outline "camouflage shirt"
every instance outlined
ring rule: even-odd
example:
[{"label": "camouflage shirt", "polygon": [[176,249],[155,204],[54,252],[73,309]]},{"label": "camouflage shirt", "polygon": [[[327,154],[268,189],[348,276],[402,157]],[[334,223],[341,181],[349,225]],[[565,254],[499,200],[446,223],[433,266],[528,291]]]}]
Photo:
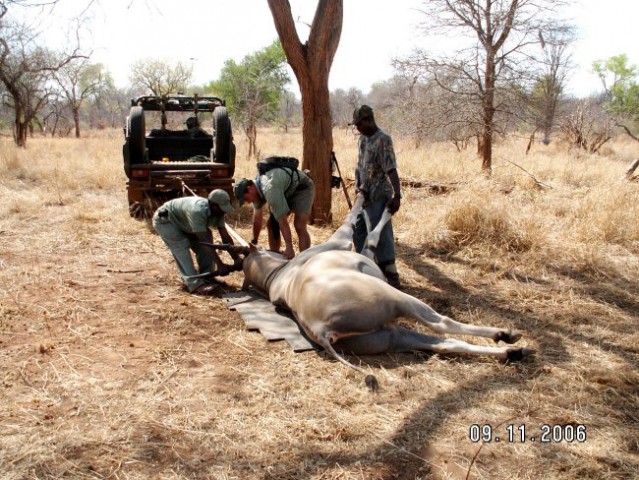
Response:
[{"label": "camouflage shirt", "polygon": [[358,161],[357,170],[359,173],[359,183],[358,188],[367,191],[370,202],[393,197],[393,189],[387,174],[388,171],[397,168],[396,160],[391,137],[379,128],[372,136],[368,137],[364,135],[360,135],[358,147]]}]

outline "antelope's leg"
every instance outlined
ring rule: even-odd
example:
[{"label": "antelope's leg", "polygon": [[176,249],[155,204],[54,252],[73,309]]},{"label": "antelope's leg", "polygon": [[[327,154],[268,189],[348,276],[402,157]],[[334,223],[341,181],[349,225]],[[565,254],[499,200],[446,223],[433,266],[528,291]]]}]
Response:
[{"label": "antelope's leg", "polygon": [[372,259],[374,258],[376,248],[380,239],[382,230],[391,218],[390,212],[386,209],[384,209],[383,213],[377,225],[371,231],[370,221],[365,211],[364,211],[368,234],[362,252],[362,254]]},{"label": "antelope's leg", "polygon": [[400,328],[385,328],[381,330],[363,335],[344,338],[335,343],[335,349],[341,352],[359,355],[376,355],[386,353],[402,353],[418,351],[429,351],[440,354],[455,353],[460,354],[493,356],[502,359],[520,360],[533,353],[530,349],[522,348],[514,349],[510,347],[481,346],[454,339],[444,339],[423,334],[408,329]]}]

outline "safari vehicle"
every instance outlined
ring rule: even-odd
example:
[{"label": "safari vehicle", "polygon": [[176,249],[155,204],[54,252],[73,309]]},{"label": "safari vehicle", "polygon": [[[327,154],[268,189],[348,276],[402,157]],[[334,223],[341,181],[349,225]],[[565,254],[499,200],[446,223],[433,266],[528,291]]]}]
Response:
[{"label": "safari vehicle", "polygon": [[[131,100],[131,106],[124,130],[125,142],[123,147],[124,167],[127,178],[128,205],[131,216],[135,218],[148,218],[166,200],[195,193],[205,197],[213,189],[222,188],[231,194],[235,164],[235,151],[230,120],[223,99],[212,96],[165,95],[161,96],[141,96]],[[147,130],[147,122],[158,127]]]}]

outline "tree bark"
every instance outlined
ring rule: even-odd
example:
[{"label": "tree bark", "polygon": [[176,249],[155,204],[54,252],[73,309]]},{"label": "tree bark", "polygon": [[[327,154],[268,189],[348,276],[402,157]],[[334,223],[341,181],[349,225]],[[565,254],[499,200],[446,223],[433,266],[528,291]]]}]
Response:
[{"label": "tree bark", "polygon": [[257,144],[256,146],[257,128],[255,123],[253,120],[249,120],[249,122],[246,127],[245,130],[249,145],[248,154],[249,159],[254,158],[257,154]]},{"label": "tree bark", "polygon": [[[16,118],[15,125],[15,134],[14,138],[15,142],[18,147],[22,148],[26,147],[28,135],[27,136],[28,131],[27,126],[20,118]],[[15,115],[18,117],[18,114]]]},{"label": "tree bark", "polygon": [[81,137],[80,128],[80,114],[79,107],[73,106],[72,111],[73,109],[73,116],[75,131],[75,135],[76,139]]},{"label": "tree bark", "polygon": [[482,169],[486,174],[490,175],[492,167],[492,146],[493,142],[494,110],[495,72],[494,53],[490,49],[487,53],[485,78],[484,85],[483,110],[483,124],[481,148],[482,165]]},{"label": "tree bark", "polygon": [[331,221],[331,153],[333,149],[332,124],[329,98],[328,79],[334,56],[340,40],[343,18],[343,0],[319,0],[307,42],[302,44],[298,36],[288,0],[268,0],[269,7],[273,16],[276,29],[289,63],[297,79],[301,94],[303,117],[303,168],[309,168],[315,185],[315,198],[311,220],[315,223],[325,224]]}]

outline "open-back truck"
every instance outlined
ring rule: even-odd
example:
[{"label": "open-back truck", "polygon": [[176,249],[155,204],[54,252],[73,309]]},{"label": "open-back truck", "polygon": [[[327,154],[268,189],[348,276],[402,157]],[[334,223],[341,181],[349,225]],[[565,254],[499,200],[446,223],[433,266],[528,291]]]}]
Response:
[{"label": "open-back truck", "polygon": [[[192,194],[206,197],[211,190],[220,188],[232,194],[233,177],[235,166],[235,146],[233,142],[232,130],[224,99],[212,96],[165,95],[161,96],[141,96],[131,100],[131,106],[124,130],[125,140],[123,148],[124,168],[127,178],[127,191],[130,216],[137,218],[148,218],[166,200]],[[147,122],[158,127],[147,130]]]}]

